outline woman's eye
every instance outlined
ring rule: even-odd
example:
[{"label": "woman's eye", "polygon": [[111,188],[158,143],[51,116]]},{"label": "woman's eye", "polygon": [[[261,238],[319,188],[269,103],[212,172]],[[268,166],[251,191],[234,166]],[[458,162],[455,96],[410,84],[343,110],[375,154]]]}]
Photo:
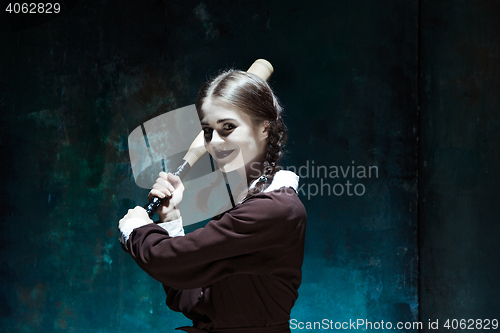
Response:
[{"label": "woman's eye", "polygon": [[224,130],[228,130],[228,131],[233,129],[236,127],[232,124],[231,124],[227,123],[229,124],[224,124],[223,128]]},{"label": "woman's eye", "polygon": [[210,142],[212,138],[213,129],[208,127],[204,127],[206,128],[203,128],[204,136],[206,142]]}]

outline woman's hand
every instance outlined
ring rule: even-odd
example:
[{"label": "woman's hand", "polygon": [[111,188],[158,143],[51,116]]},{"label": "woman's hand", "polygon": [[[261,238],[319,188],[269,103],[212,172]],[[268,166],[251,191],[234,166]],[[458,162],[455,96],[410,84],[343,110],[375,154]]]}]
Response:
[{"label": "woman's hand", "polygon": [[160,222],[168,222],[180,218],[180,212],[178,207],[183,198],[184,186],[181,181],[180,177],[176,176],[171,173],[160,172],[159,176],[148,196],[149,201],[150,199],[155,196],[161,199],[167,197],[164,203],[158,208],[157,212],[159,216]]},{"label": "woman's hand", "polygon": [[153,222],[149,217],[146,211],[143,207],[137,206],[133,209],[129,209],[127,214],[119,221],[119,228],[122,229],[122,227],[126,221],[132,218],[139,218],[145,221],[145,224],[149,223],[153,223]]}]

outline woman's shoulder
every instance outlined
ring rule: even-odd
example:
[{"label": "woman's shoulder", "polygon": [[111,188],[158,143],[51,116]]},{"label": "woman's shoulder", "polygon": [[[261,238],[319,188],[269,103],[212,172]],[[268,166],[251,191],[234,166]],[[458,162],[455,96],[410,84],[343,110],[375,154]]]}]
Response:
[{"label": "woman's shoulder", "polygon": [[[268,193],[273,191],[278,190],[284,187],[287,188],[291,188],[297,193],[298,189],[299,177],[294,172],[287,170],[278,170],[275,174],[271,183],[264,191],[258,194]],[[257,183],[258,179],[257,179],[250,185],[249,189],[252,189]]]},{"label": "woman's shoulder", "polygon": [[297,193],[299,178],[294,172],[283,170],[279,170],[275,175],[271,184],[262,192],[250,198],[241,205],[260,211],[270,217],[282,217],[286,218],[299,217],[305,217],[306,213],[305,208]]},{"label": "woman's shoulder", "polygon": [[263,191],[266,192],[271,192],[280,189],[284,187],[288,187],[293,188],[296,193],[298,189],[299,180],[299,176],[293,172],[288,170],[280,170],[274,175],[272,183]]}]

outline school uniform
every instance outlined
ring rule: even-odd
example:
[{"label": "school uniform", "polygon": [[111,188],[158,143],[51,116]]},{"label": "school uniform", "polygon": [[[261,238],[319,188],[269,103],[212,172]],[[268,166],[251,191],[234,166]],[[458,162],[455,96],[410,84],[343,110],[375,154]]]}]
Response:
[{"label": "school uniform", "polygon": [[182,219],[166,223],[141,225],[143,220],[130,218],[122,228],[122,246],[143,270],[163,284],[167,297],[166,302],[170,309],[181,312],[193,322],[193,327],[177,328],[187,332],[281,333],[290,332],[288,324],[291,310],[298,296],[303,258],[306,223],[306,210],[297,195],[298,176],[290,171],[281,170],[276,173],[272,183],[265,191],[247,199],[226,212],[215,217],[204,227],[184,235],[182,228]]}]

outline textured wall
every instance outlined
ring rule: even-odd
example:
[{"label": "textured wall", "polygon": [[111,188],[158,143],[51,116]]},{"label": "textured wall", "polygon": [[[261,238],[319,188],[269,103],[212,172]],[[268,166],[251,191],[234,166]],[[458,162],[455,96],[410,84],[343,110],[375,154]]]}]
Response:
[{"label": "textured wall", "polygon": [[[420,289],[421,319],[426,322],[439,320],[440,326],[453,319],[500,319],[500,288],[498,281],[500,274],[500,226],[499,222],[500,206],[498,191],[500,180],[499,166],[500,162],[500,25],[498,20],[500,9],[499,1],[423,1],[421,15],[422,30],[421,49],[421,116],[422,142],[420,158],[421,162],[419,183],[420,213]],[[469,331],[471,322],[467,321],[468,329],[458,331]]]},{"label": "textured wall", "polygon": [[[139,328],[158,333],[189,322],[166,308],[161,286],[139,269],[121,249],[117,240],[117,221],[129,208],[145,202],[147,191],[135,186],[129,165],[127,139],[129,132],[146,120],[170,110],[192,103],[199,85],[211,74],[231,65],[245,70],[256,58],[267,58],[277,69],[271,82],[285,106],[290,133],[286,164],[303,171],[301,196],[309,217],[303,285],[291,317],[300,321],[366,319],[373,321],[406,321],[418,319],[417,280],[417,2],[346,0],[341,1],[122,1],[80,2],[53,20],[38,23],[5,16],[1,19],[0,85],[2,168],[2,188],[0,326],[3,331],[38,332],[64,331],[89,332],[136,332]],[[330,168],[327,178],[305,173],[305,167],[314,165]],[[330,174],[331,167],[355,167],[357,174]],[[357,186],[358,195],[347,195],[347,181]],[[357,172],[370,166],[377,168],[369,178]],[[327,194],[328,185],[339,195]]]}]

